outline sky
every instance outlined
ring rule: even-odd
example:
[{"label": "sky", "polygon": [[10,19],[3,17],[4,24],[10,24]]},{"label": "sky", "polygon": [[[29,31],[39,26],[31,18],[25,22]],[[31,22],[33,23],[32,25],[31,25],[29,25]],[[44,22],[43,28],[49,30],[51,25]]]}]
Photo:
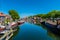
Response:
[{"label": "sky", "polygon": [[34,15],[43,13],[44,14],[48,13],[49,11],[56,10],[60,10],[60,0],[0,0],[0,12],[3,12],[4,14],[8,14],[8,11],[11,10],[16,10],[19,14],[21,18]]}]

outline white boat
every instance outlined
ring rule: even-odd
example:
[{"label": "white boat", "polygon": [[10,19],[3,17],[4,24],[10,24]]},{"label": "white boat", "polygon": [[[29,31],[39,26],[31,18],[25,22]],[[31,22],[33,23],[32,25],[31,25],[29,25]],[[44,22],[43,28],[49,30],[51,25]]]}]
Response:
[{"label": "white boat", "polygon": [[18,21],[18,25],[20,25],[24,23],[26,21],[20,20],[22,21]]}]

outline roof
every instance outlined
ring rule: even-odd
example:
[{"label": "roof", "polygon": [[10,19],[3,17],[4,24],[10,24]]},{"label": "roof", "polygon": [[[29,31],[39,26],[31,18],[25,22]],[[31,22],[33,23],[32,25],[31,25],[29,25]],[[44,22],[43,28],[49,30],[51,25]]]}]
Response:
[{"label": "roof", "polygon": [[0,12],[0,16],[4,16],[6,15]]}]

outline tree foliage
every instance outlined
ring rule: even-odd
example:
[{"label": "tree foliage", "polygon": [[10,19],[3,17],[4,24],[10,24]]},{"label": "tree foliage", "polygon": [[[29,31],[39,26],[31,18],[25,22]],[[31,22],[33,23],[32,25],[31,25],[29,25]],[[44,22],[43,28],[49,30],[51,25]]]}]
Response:
[{"label": "tree foliage", "polygon": [[13,20],[14,21],[19,19],[20,17],[17,11],[13,10],[9,10],[9,16],[10,14]]},{"label": "tree foliage", "polygon": [[39,14],[34,16],[37,16],[43,18],[59,18],[60,16],[60,11],[54,10],[50,12],[49,12],[46,14]]}]

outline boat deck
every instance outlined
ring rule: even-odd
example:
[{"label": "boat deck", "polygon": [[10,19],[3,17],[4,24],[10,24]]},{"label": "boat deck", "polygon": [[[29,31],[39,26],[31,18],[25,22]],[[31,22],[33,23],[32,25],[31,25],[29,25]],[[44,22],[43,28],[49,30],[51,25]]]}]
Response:
[{"label": "boat deck", "polygon": [[47,21],[46,22],[53,25],[57,25],[57,22]]}]

